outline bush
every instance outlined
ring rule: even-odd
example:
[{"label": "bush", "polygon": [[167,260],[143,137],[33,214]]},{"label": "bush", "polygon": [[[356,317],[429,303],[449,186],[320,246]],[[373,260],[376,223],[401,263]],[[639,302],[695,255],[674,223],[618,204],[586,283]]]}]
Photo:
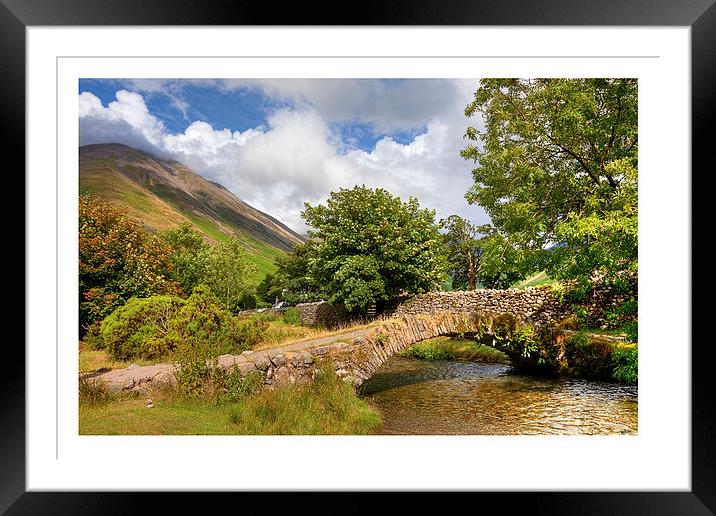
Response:
[{"label": "bush", "polygon": [[616,348],[613,352],[611,357],[613,366],[613,370],[612,375],[614,379],[624,382],[634,384],[638,383],[638,350],[636,346],[632,348]]},{"label": "bush", "polygon": [[262,342],[265,337],[269,324],[267,319],[259,314],[245,321],[241,321],[236,317],[232,317],[227,320],[220,336],[222,353],[232,353],[236,354],[249,349]]},{"label": "bush", "polygon": [[100,334],[102,342],[112,357],[118,360],[130,360],[134,358],[156,358],[164,355],[171,351],[171,344],[165,338],[169,328],[170,322],[184,304],[185,300],[172,296],[155,296],[147,298],[132,298],[123,306],[119,307],[103,320],[100,327]]},{"label": "bush", "polygon": [[288,308],[283,314],[283,321],[284,323],[296,326],[301,325],[300,315],[296,308]]},{"label": "bush", "polygon": [[625,323],[634,320],[638,313],[638,302],[636,299],[632,298],[616,306],[610,310],[605,311],[605,317],[608,327],[613,329],[621,326]]},{"label": "bush", "polygon": [[638,342],[638,320],[632,320],[624,324],[623,328],[627,335],[626,340],[633,343]]},{"label": "bush", "polygon": [[236,402],[252,394],[258,393],[264,382],[264,375],[258,371],[251,371],[246,376],[242,376],[236,367],[228,372],[221,375],[219,384],[220,392],[218,399],[219,402]]},{"label": "bush", "polygon": [[104,349],[106,345],[103,339],[100,331],[101,325],[101,321],[96,321],[88,326],[87,331],[83,339],[83,341],[89,349],[96,350]]},{"label": "bush", "polygon": [[215,377],[215,362],[219,355],[230,353],[235,354],[250,348],[262,340],[269,323],[257,316],[243,322],[219,305],[219,301],[207,286],[201,285],[194,289],[192,294],[170,324],[170,330],[166,336],[175,352],[175,357],[180,366],[177,379],[183,393],[198,395],[206,394],[205,391],[218,381]]}]

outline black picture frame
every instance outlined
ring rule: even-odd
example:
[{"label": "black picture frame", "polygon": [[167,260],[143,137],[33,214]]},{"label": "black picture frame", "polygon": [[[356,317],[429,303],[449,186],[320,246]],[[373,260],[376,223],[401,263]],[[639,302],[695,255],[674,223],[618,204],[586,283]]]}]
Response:
[{"label": "black picture frame", "polygon": [[[4,146],[18,159],[17,170],[25,170],[25,28],[31,26],[130,25],[338,25],[456,25],[687,26],[691,28],[692,132],[692,170],[712,171],[713,166],[708,159],[713,144],[709,135],[716,111],[716,0],[602,0],[598,2],[582,0],[553,0],[547,3],[518,0],[453,0],[403,0],[363,2],[342,16],[325,5],[293,2],[279,8],[268,2],[243,2],[236,0],[125,0],[120,2],[104,0],[0,0],[0,98],[2,123],[5,130]],[[512,510],[521,506],[533,514],[713,514],[716,510],[716,428],[708,378],[713,362],[713,346],[707,341],[696,342],[692,336],[692,492],[585,492],[469,493],[472,499],[495,501]],[[147,498],[159,499],[166,512],[175,507],[186,507],[188,493],[26,492],[25,393],[25,354],[17,348],[12,368],[5,368],[1,390],[2,438],[0,442],[0,511],[9,514],[87,514],[135,512],[137,507],[146,507]],[[203,512],[221,507],[233,494],[202,494]],[[708,305],[699,305],[693,297],[691,321],[704,320]],[[24,269],[26,277],[33,273],[24,266],[24,254],[15,254],[11,266]],[[692,215],[692,235],[698,234],[694,229],[699,220]],[[300,504],[298,494],[293,492],[290,499]],[[691,184],[698,176],[691,172]],[[24,181],[18,188],[25,193]],[[244,502],[249,494],[241,492]],[[692,195],[692,208],[697,205]]]}]

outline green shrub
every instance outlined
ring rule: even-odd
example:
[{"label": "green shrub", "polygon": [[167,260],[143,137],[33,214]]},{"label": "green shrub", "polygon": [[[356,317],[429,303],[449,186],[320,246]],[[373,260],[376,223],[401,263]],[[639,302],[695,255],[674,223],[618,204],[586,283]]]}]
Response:
[{"label": "green shrub", "polygon": [[83,341],[89,349],[94,350],[98,350],[105,349],[106,345],[102,337],[100,330],[101,325],[101,321],[96,321],[88,326],[86,334],[84,336]]},{"label": "green shrub", "polygon": [[236,317],[231,317],[224,322],[224,325],[218,338],[222,341],[220,347],[222,353],[228,353],[237,354],[245,350],[250,349],[264,340],[269,324],[269,323],[264,317],[255,317],[242,321]]},{"label": "green shrub", "polygon": [[571,307],[572,314],[577,318],[578,326],[582,326],[586,324],[588,313],[589,313],[587,308],[583,306],[575,304],[572,304]]},{"label": "green shrub", "polygon": [[632,348],[616,348],[613,352],[611,357],[613,366],[613,370],[612,375],[614,379],[627,383],[636,384],[638,380],[638,350],[636,346]]},{"label": "green shrub", "polygon": [[632,342],[638,342],[638,320],[633,320],[625,323],[623,328],[627,335],[626,337],[627,341]]},{"label": "green shrub", "polygon": [[283,321],[287,324],[296,326],[301,325],[301,321],[299,313],[296,308],[288,308],[283,314]]},{"label": "green shrub", "polygon": [[185,300],[172,296],[154,296],[147,298],[132,298],[124,305],[116,309],[102,321],[99,332],[102,342],[112,357],[118,360],[130,360],[136,358],[155,358],[167,354],[171,349],[171,345],[165,338],[169,329],[170,322],[184,304]]},{"label": "green shrub", "polygon": [[193,292],[171,323],[166,337],[175,351],[175,358],[181,367],[176,377],[180,388],[185,394],[206,395],[208,390],[217,389],[217,383],[221,383],[216,377],[216,360],[219,355],[230,353],[235,354],[248,349],[262,340],[269,323],[260,317],[253,317],[247,320],[241,320],[220,306],[219,301],[207,286],[199,285]]},{"label": "green shrub", "polygon": [[626,322],[633,320],[638,315],[638,302],[636,298],[632,298],[617,305],[613,308],[609,310],[605,310],[604,316],[608,327],[613,329],[621,326]]},{"label": "green shrub", "polygon": [[574,333],[569,339],[570,343],[574,346],[578,348],[582,348],[590,344],[590,340],[589,336],[586,331],[581,331]]}]

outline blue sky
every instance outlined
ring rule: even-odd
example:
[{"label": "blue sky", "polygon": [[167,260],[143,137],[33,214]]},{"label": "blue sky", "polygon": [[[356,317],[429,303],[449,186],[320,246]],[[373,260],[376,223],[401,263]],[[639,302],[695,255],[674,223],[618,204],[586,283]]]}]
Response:
[{"label": "blue sky", "polygon": [[242,199],[278,218],[299,232],[307,229],[300,218],[304,200],[313,204],[325,201],[331,191],[356,184],[385,188],[404,199],[414,195],[424,207],[436,209],[438,219],[456,213],[481,224],[489,220],[481,208],[468,205],[463,197],[470,184],[472,164],[459,157],[459,150],[466,145],[462,137],[468,124],[480,124],[479,120],[467,120],[463,113],[479,80],[389,79],[88,79],[79,80],[80,124],[80,144],[119,142],[179,160],[197,172],[227,187]]}]

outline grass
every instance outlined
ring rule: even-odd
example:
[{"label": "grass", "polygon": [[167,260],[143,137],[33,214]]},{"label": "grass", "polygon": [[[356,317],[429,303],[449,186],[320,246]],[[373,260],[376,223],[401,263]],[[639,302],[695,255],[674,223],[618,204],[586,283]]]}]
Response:
[{"label": "grass", "polygon": [[510,287],[513,288],[524,289],[528,287],[535,287],[539,286],[552,284],[556,282],[556,281],[547,276],[546,272],[542,271],[524,280],[514,284]]},{"label": "grass", "polygon": [[142,366],[160,363],[162,360],[147,360],[138,358],[131,361],[126,361],[116,360],[111,357],[106,350],[98,350],[90,349],[84,342],[79,342],[79,372],[84,373],[115,369],[124,368],[132,364]]},{"label": "grass", "polygon": [[152,395],[154,407],[148,409],[145,398],[97,394],[96,387],[84,388],[93,394],[80,396],[79,417],[79,430],[81,435],[338,435],[368,435],[381,424],[380,414],[367,402],[359,397],[352,386],[339,380],[331,369],[323,368],[313,383],[302,385],[285,385],[248,395],[236,402],[213,404],[204,400],[181,397],[174,390]]},{"label": "grass", "polygon": [[398,353],[402,356],[417,358],[437,360],[454,360],[493,363],[509,363],[509,360],[505,354],[491,347],[469,339],[444,337],[438,337],[422,341]]}]

